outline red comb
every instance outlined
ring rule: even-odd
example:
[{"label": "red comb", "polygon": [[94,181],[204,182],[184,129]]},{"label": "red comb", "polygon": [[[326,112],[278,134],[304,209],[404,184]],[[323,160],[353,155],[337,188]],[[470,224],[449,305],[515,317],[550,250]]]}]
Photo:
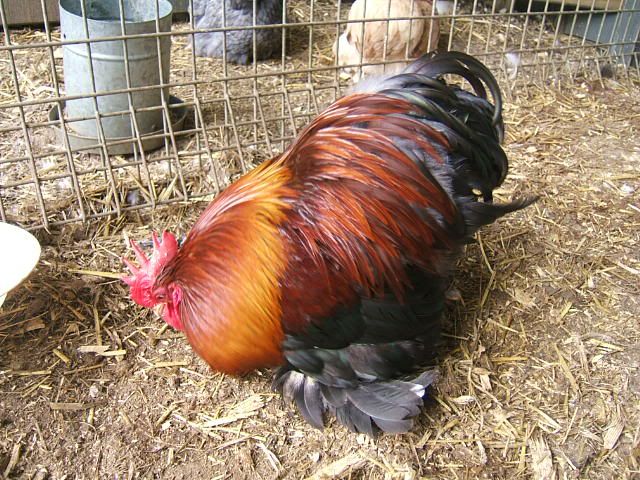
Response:
[{"label": "red comb", "polygon": [[132,298],[139,304],[140,294],[150,292],[140,292],[141,289],[148,289],[153,285],[156,278],[161,272],[163,268],[169,261],[175,257],[178,251],[178,244],[175,236],[168,232],[163,232],[160,240],[155,232],[152,233],[153,252],[149,258],[138,244],[131,239],[130,243],[139,266],[137,266],[130,260],[123,257],[122,260],[131,273],[131,276],[122,276],[122,281],[131,287]]}]

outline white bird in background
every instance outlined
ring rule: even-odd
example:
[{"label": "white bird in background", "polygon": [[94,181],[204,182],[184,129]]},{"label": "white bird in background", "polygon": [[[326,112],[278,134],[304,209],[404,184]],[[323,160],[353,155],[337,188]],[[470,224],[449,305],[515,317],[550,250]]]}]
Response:
[{"label": "white bird in background", "polygon": [[[337,59],[338,66],[360,64],[362,55],[362,63],[388,61],[399,61],[391,64],[366,66],[362,68],[362,76],[375,76],[385,73],[389,74],[401,71],[409,63],[405,60],[418,57],[437,48],[440,30],[437,18],[429,19],[420,18],[411,20],[399,20],[368,22],[364,23],[349,23],[334,45],[333,52]],[[438,14],[431,0],[356,0],[351,7],[348,19],[352,21],[371,19],[431,16]],[[351,67],[344,69],[354,82],[360,81],[360,68]],[[385,52],[385,37],[387,37],[387,46]]]},{"label": "white bird in background", "polygon": [[8,292],[20,284],[26,278],[36,265],[40,257],[41,249],[40,245],[36,238],[28,232],[19,227],[4,222],[0,222],[0,308],[2,305]]}]

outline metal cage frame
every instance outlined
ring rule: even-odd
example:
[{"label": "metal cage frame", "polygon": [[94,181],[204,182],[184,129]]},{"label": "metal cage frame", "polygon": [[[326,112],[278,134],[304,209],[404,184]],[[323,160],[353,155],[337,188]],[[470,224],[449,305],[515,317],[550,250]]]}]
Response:
[{"label": "metal cage frame", "polygon": [[[224,25],[217,28],[195,28],[193,19],[175,24],[171,32],[159,32],[159,0],[156,0],[156,34],[127,35],[125,21],[120,20],[122,35],[89,39],[87,19],[84,15],[85,40],[63,40],[50,18],[46,0],[40,0],[44,27],[35,38],[24,40],[24,31],[13,28],[5,10],[8,0],[0,0],[3,42],[0,46],[0,60],[7,70],[7,91],[0,102],[0,138],[6,147],[0,158],[0,220],[33,229],[46,228],[170,204],[211,199],[236,177],[264,159],[280,153],[310,119],[342,94],[348,84],[342,74],[344,68],[390,63],[386,61],[367,63],[362,61],[342,67],[320,50],[335,41],[348,23],[383,22],[395,21],[438,18],[447,37],[445,49],[461,49],[478,57],[492,68],[508,95],[526,94],[527,87],[535,83],[557,88],[580,77],[602,78],[612,74],[629,81],[640,78],[638,44],[640,25],[640,0],[596,0],[526,1],[524,10],[517,1],[493,0],[493,4],[452,0],[450,12],[438,13],[434,1],[432,15],[349,21],[346,15],[349,4],[340,0],[283,0],[283,22],[271,25],[256,25],[256,4],[254,0],[252,25],[237,27]],[[85,44],[90,59],[92,42],[122,41],[127,61],[127,40],[154,37],[159,51],[161,38],[168,36],[182,46],[197,33],[251,30],[253,37],[253,53],[256,58],[256,31],[260,29],[281,29],[282,53],[279,59],[237,67],[227,61],[225,48],[222,60],[199,59],[192,49],[182,57],[179,72],[151,87],[132,87],[127,74],[127,88],[108,92],[128,95],[129,110],[107,114],[98,113],[98,99],[107,92],[94,90],[90,95],[74,96],[63,92],[59,50],[69,44]],[[133,156],[110,155],[109,148],[119,143],[106,140],[103,131],[90,155],[87,148],[70,148],[70,124],[87,118],[68,118],[64,113],[56,119],[47,118],[45,109],[55,107],[63,113],[65,102],[79,98],[93,98],[97,126],[108,115],[130,114],[135,134],[125,142],[136,145]],[[160,89],[162,101],[155,109],[162,110],[164,147],[154,152],[144,152],[135,116],[146,109],[135,108],[131,95],[145,89]],[[180,92],[190,113],[187,127],[178,131],[171,127],[173,106],[164,89]],[[29,81],[20,68],[35,68],[29,57],[39,58],[41,88],[27,95]],[[292,61],[291,38],[293,29],[303,44]],[[51,127],[57,127],[62,134],[60,146],[50,140]],[[288,15],[288,10],[301,5],[301,13]],[[207,69],[214,65],[220,70],[214,78]],[[124,0],[117,0],[123,19]]]}]

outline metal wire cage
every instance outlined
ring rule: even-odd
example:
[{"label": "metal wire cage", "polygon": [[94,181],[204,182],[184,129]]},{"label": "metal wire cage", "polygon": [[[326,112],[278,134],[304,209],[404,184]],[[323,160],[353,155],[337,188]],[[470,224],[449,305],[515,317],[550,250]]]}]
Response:
[{"label": "metal wire cage", "polygon": [[[493,70],[508,95],[524,94],[531,83],[557,88],[580,77],[615,76],[628,79],[638,77],[640,0],[514,0],[433,2],[430,14],[348,20],[352,2],[341,0],[283,0],[282,20],[259,25],[257,13],[261,0],[254,0],[251,22],[228,27],[224,12],[221,25],[197,26],[186,12],[193,11],[194,1],[173,0],[174,16],[171,31],[162,31],[160,0],[151,0],[152,33],[130,33],[124,0],[108,0],[118,8],[117,24],[120,30],[116,35],[90,37],[86,14],[92,0],[79,0],[85,38],[68,40],[60,34],[58,5],[47,0],[36,0],[37,26],[16,28],[12,19],[21,0],[0,0],[3,40],[0,50],[0,219],[34,229],[120,214],[132,210],[211,198],[238,176],[262,161],[281,152],[306,123],[340,95],[350,83],[348,68],[358,70],[364,65],[391,63],[385,56],[389,39],[385,35],[382,59],[378,62],[364,61],[362,54],[355,64],[337,65],[333,47],[346,25],[383,20],[388,33],[390,21],[406,21],[409,29],[413,21],[437,19],[440,26],[439,48],[463,50],[478,57]],[[93,46],[102,42],[121,42],[126,73],[126,86],[106,91],[98,89],[92,61],[86,71],[73,73],[91,78],[93,90],[83,94],[69,94],[69,72],[63,72],[63,50],[73,45],[85,48],[90,59]],[[221,32],[224,36],[243,31],[252,35],[252,59],[247,66],[229,62],[229,36],[220,58],[197,57],[191,46],[196,33]],[[152,40],[156,48],[158,83],[140,87],[131,81],[136,69],[127,54],[136,40]],[[260,30],[270,30],[277,36],[281,52],[276,58],[256,61]],[[131,138],[108,139],[100,127],[108,118],[125,115],[131,123]],[[93,144],[73,145],[74,122],[94,121],[99,133]],[[71,117],[64,104],[86,98],[95,106],[94,115]],[[162,124],[156,132],[143,133],[137,124],[141,114],[159,112]],[[122,111],[100,112],[98,105],[103,99],[118,93],[128,100]],[[134,98],[145,91],[157,91],[159,100],[156,106],[139,106]],[[162,67],[162,50],[170,39],[171,68]],[[146,152],[146,143],[159,139],[161,148]],[[178,129],[175,118],[183,112],[187,119]],[[119,155],[117,147],[126,145],[133,153]]]}]

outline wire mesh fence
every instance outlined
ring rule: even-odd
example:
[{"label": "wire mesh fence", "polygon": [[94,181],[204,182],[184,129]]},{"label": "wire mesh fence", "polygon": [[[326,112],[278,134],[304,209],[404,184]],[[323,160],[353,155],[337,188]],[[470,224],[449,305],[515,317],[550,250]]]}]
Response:
[{"label": "wire mesh fence", "polygon": [[[582,77],[637,79],[640,23],[640,0],[495,0],[491,3],[478,1],[380,0],[203,0],[173,1],[173,18],[168,0],[62,0],[59,7],[48,0],[32,0],[35,17],[30,27],[15,26],[16,5],[29,2],[0,0],[3,35],[0,59],[0,219],[34,229],[87,220],[160,205],[212,198],[238,175],[282,151],[306,123],[361,76],[395,68],[399,63],[436,48],[463,50],[481,59],[493,70],[508,95],[523,95],[532,83],[556,88]],[[120,73],[111,78],[104,68],[120,64]]]}]

